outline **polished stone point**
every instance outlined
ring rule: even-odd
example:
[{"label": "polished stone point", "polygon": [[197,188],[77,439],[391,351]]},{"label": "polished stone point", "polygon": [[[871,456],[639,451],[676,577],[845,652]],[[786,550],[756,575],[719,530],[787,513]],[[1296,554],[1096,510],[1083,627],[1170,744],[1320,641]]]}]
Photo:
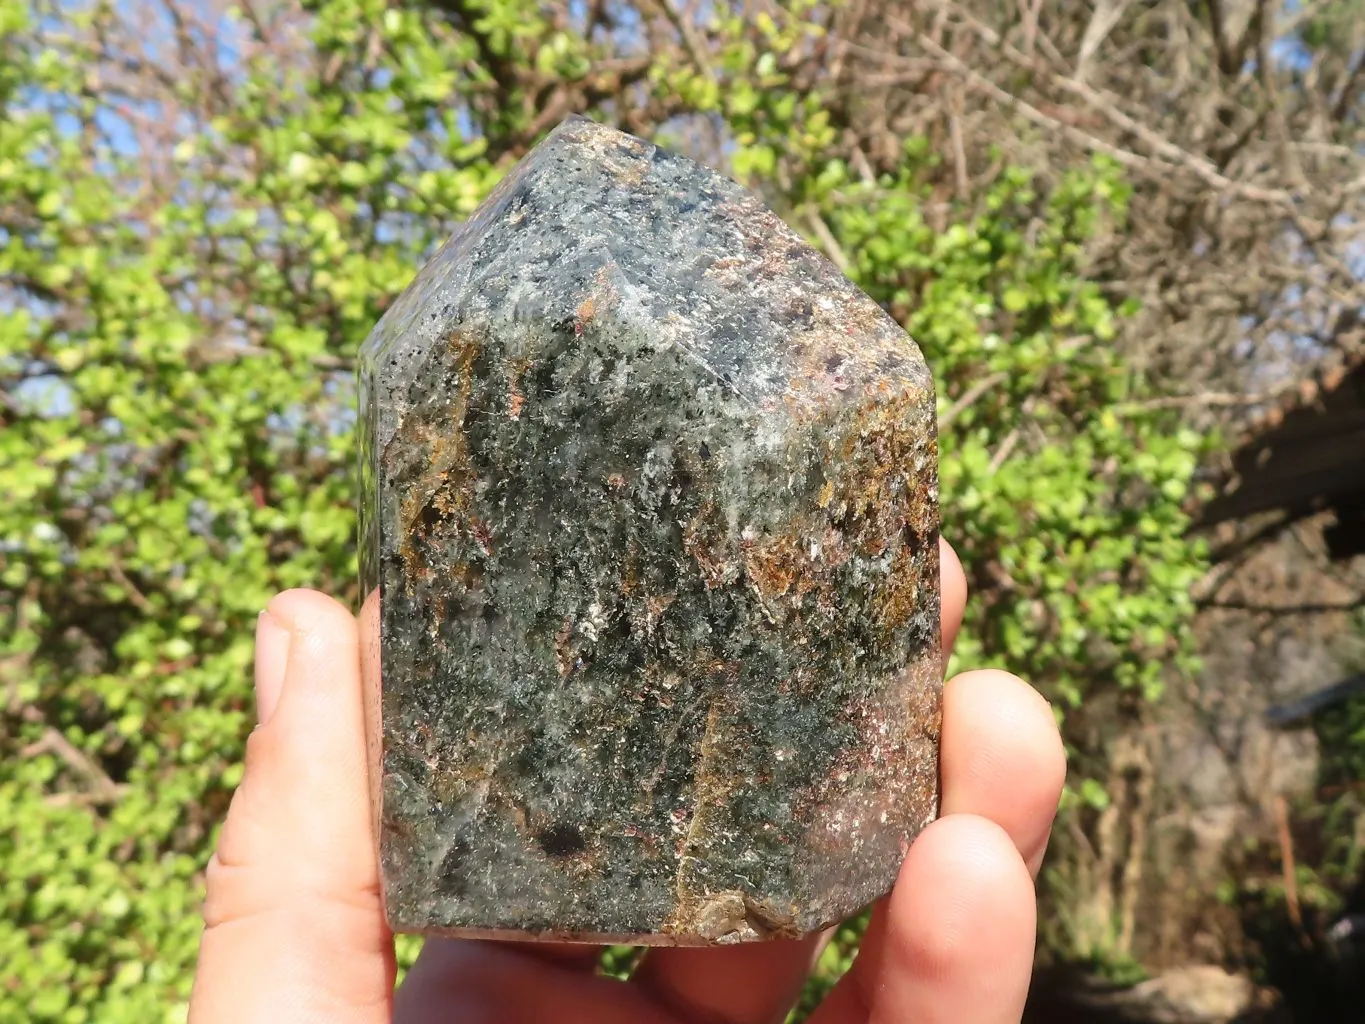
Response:
[{"label": "polished stone point", "polygon": [[909,842],[936,814],[941,682],[935,403],[931,376],[918,349],[897,323],[744,189],[698,164],[583,118],[570,118],[520,162],[388,310],[361,351],[361,564],[377,828],[386,914],[395,931],[466,936],[702,945],[804,935],[846,918],[889,890]]}]

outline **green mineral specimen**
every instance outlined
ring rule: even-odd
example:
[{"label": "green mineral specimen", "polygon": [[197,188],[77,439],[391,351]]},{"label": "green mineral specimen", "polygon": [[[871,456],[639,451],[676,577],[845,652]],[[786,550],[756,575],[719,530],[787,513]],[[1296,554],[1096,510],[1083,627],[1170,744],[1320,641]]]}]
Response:
[{"label": "green mineral specimen", "polygon": [[936,814],[941,678],[935,406],[932,379],[917,348],[893,320],[743,188],[693,162],[582,118],[564,122],[514,169],[386,313],[361,351],[361,560],[383,896],[394,929],[434,934],[708,945],[810,933],[854,913],[890,888],[908,843]]}]

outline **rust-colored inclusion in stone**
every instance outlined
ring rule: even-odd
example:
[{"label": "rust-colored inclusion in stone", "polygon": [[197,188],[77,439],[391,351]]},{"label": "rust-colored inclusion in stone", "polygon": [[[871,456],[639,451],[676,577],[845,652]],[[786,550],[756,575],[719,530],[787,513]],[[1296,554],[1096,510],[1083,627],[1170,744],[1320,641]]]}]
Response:
[{"label": "rust-colored inclusion in stone", "polygon": [[376,805],[385,908],[396,931],[700,945],[803,935],[845,918],[889,890],[908,843],[936,814],[941,681],[935,409],[932,379],[916,346],[890,317],[741,187],[697,164],[579,117],[563,123],[510,174],[385,314],[361,354],[361,547]]}]

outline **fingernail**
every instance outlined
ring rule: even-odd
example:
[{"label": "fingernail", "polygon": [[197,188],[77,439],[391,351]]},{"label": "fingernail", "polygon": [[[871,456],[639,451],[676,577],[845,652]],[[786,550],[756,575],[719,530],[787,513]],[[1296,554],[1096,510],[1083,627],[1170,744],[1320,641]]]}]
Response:
[{"label": "fingernail", "polygon": [[260,613],[256,633],[255,672],[255,686],[258,723],[264,726],[274,713],[283,688],[292,634],[289,628],[267,610]]}]

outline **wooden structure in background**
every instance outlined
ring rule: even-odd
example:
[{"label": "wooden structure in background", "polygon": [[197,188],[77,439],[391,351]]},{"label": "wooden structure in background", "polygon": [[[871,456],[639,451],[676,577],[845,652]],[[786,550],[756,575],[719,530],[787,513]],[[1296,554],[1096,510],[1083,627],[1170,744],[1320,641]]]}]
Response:
[{"label": "wooden structure in background", "polygon": [[1365,553],[1365,355],[1364,351],[1317,379],[1307,381],[1288,398],[1259,418],[1232,456],[1231,471],[1222,492],[1202,509],[1195,527],[1206,527],[1271,511],[1282,512],[1281,526],[1332,509],[1337,521],[1323,533],[1331,558],[1342,559]]}]

